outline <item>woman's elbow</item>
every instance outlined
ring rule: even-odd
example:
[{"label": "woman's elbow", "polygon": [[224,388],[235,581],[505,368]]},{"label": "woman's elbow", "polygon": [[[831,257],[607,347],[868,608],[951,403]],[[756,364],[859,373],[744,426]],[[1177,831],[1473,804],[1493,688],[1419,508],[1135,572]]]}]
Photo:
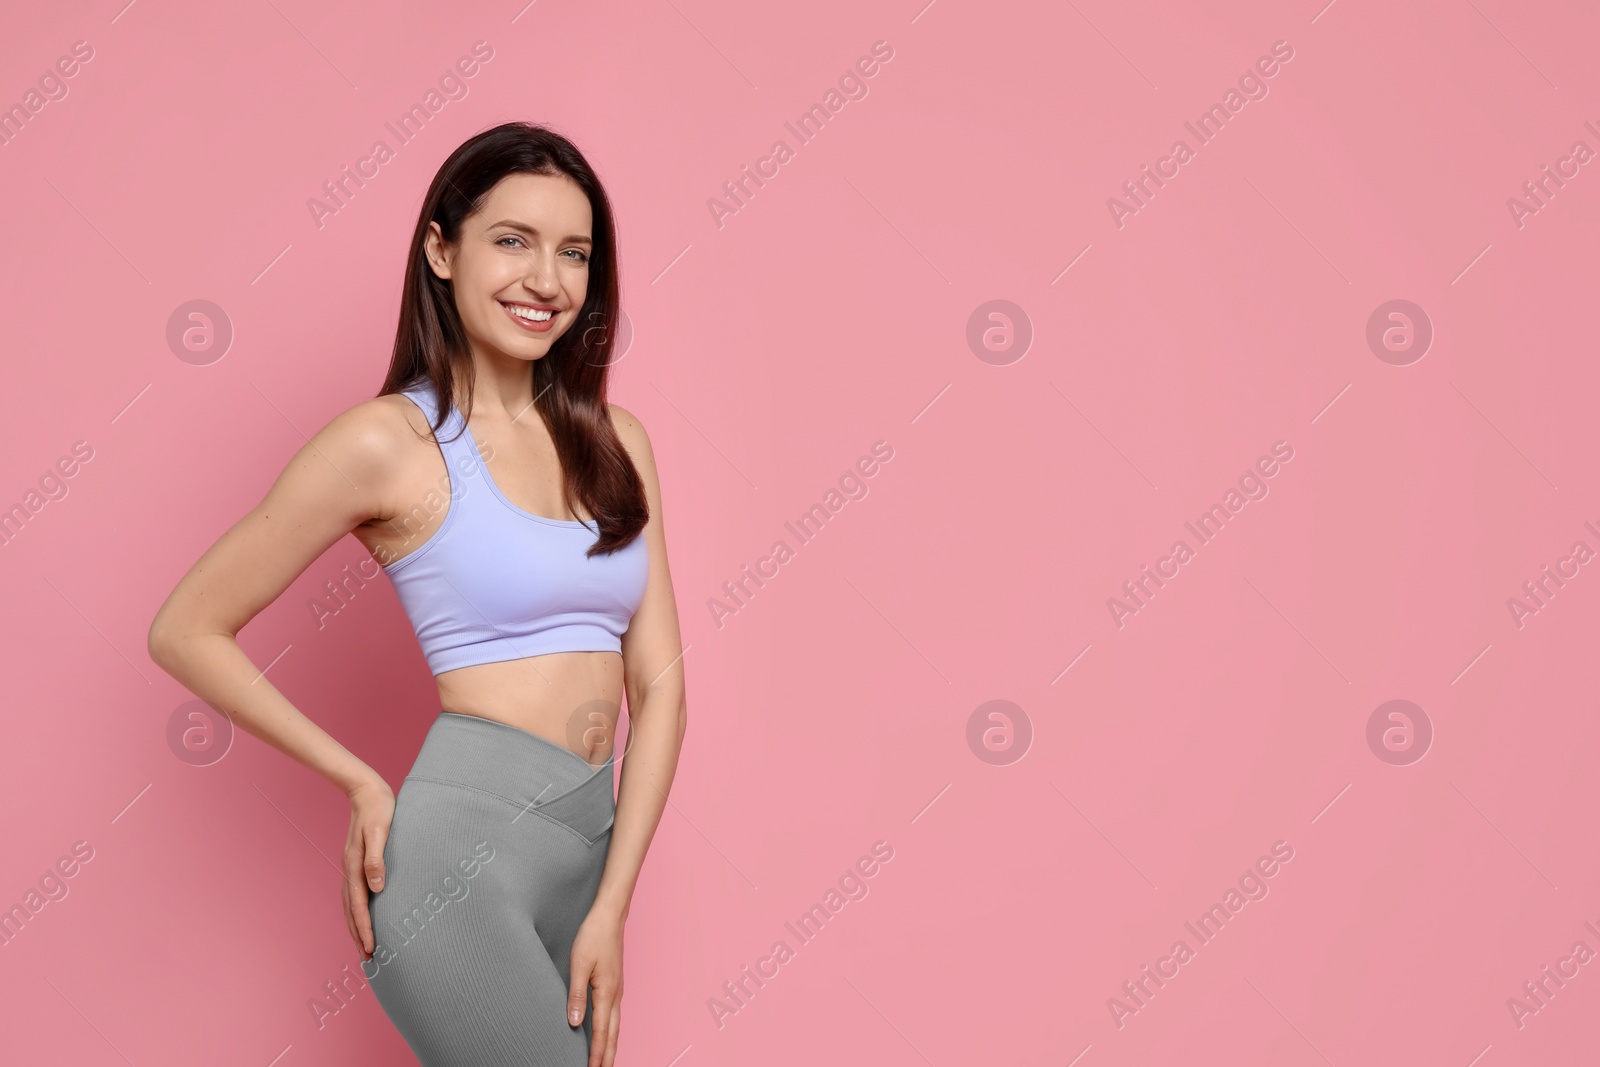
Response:
[{"label": "woman's elbow", "polygon": [[149,628],[147,635],[147,652],[152,662],[165,669],[173,662],[179,642],[170,623],[158,615]]},{"label": "woman's elbow", "polygon": [[187,637],[196,631],[190,620],[182,617],[169,601],[155,614],[147,633],[147,651],[152,661],[170,673],[172,665],[177,662],[187,644]]}]

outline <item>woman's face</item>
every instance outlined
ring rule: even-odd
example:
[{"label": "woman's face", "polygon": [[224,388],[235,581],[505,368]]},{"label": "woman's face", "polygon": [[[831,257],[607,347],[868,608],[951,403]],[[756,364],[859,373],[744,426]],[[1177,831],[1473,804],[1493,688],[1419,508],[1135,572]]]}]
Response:
[{"label": "woman's face", "polygon": [[576,183],[564,175],[512,174],[494,186],[478,210],[463,221],[458,245],[445,244],[438,223],[431,223],[425,249],[435,275],[451,281],[458,314],[475,349],[486,349],[524,360],[537,360],[576,322],[586,295],[593,244],[591,235],[592,215],[588,199]]}]

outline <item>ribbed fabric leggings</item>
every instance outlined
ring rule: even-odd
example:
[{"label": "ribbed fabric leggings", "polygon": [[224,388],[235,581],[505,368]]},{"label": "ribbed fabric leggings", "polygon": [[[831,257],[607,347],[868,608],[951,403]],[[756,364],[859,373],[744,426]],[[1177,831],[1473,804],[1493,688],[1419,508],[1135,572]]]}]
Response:
[{"label": "ribbed fabric leggings", "polygon": [[596,895],[608,850],[615,811],[612,758],[595,769],[573,751],[523,730],[476,716],[442,712],[428,733],[413,767],[402,784],[384,853],[386,887],[370,899],[376,949],[363,971],[382,1007],[424,1067],[585,1067],[592,1032],[591,1003],[580,1028],[569,1025],[566,1015],[572,942]]}]

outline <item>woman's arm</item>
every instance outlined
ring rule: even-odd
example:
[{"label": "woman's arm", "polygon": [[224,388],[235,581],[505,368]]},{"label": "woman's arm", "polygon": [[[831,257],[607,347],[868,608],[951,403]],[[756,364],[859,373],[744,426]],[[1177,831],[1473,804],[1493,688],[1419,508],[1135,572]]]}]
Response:
[{"label": "woman's arm", "polygon": [[568,1020],[574,1026],[580,1025],[590,985],[594,988],[589,1067],[612,1067],[616,1056],[622,991],[622,932],[645,855],[665,807],[686,725],[681,638],[667,561],[658,478],[649,441],[639,421],[624,409],[610,404],[611,419],[644,484],[650,515],[642,534],[649,552],[649,573],[644,597],[622,638],[625,687],[629,711],[629,735],[607,858],[595,899],[574,940],[570,970]]},{"label": "woman's arm", "polygon": [[210,547],[178,583],[155,616],[148,634],[149,656],[193,694],[224,713],[239,726],[326,777],[347,794],[381,777],[295,708],[246,656],[236,641],[237,632],[285,590],[324,551],[358,525],[382,513],[385,474],[396,456],[394,415],[379,400],[362,403],[334,419],[295,454],[262,501]]},{"label": "woman's arm", "polygon": [[608,856],[594,906],[625,920],[644,858],[666,804],[686,726],[685,681],[680,631],[667,560],[659,482],[652,449],[641,423],[624,409],[610,404],[614,424],[644,482],[650,516],[643,533],[649,552],[649,574],[645,594],[621,641],[629,719],[629,735]]},{"label": "woman's arm", "polygon": [[394,810],[395,794],[379,774],[301,713],[265,677],[241,650],[235,635],[332,544],[368,519],[393,517],[391,484],[410,424],[397,406],[409,402],[380,396],[336,417],[294,455],[263,500],[214,544],[179,582],[153,619],[147,639],[150,657],[186,688],[246,730],[329,779],[349,796],[352,814],[342,857],[341,893],[347,929],[367,960],[377,947],[370,920],[369,893],[383,889],[383,852]]}]

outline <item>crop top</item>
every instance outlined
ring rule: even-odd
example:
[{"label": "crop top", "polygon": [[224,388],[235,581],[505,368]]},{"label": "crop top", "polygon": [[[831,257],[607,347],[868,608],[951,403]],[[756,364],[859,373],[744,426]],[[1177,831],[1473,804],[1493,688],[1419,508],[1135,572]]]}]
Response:
[{"label": "crop top", "polygon": [[[643,533],[612,553],[585,556],[599,531],[579,520],[559,520],[536,515],[513,504],[493,481],[459,410],[453,403],[438,436],[450,486],[449,508],[439,528],[413,551],[383,566],[415,631],[429,668],[434,675],[473,665],[565,651],[618,651],[631,618],[643,599],[649,568],[648,548]],[[432,423],[437,403],[431,383],[425,380],[401,393],[417,404]],[[436,511],[443,495],[435,489],[423,506]]]}]

